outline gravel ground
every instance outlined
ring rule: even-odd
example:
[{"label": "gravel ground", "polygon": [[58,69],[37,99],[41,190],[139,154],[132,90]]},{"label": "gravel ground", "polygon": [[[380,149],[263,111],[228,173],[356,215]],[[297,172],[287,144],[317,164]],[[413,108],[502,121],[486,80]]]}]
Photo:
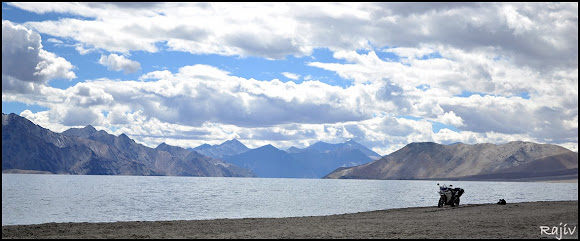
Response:
[{"label": "gravel ground", "polygon": [[123,238],[153,238],[158,239],[181,238],[251,239],[260,238],[290,239],[294,238],[307,239],[388,239],[395,238],[456,239],[477,239],[486,238],[501,239],[578,238],[578,201],[557,201],[551,202],[507,203],[507,205],[487,204],[468,204],[457,207],[427,207],[395,209],[339,215],[285,218],[256,218],[178,221],[91,223],[52,223],[36,225],[2,226],[2,238],[95,238],[100,239]]}]

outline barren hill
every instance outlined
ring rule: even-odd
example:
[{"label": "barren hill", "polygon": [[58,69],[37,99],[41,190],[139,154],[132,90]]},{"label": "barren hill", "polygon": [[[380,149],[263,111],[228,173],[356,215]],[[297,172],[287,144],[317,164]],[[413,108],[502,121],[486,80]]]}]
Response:
[{"label": "barren hill", "polygon": [[545,180],[552,179],[573,179],[578,177],[578,154],[560,146],[547,144],[540,144],[529,142],[516,141],[498,145],[488,143],[471,145],[459,143],[451,145],[443,145],[430,142],[418,143],[412,143],[391,154],[367,164],[348,168],[340,168],[329,174],[324,178],[382,179],[451,179],[474,180],[505,180],[526,179],[530,180],[539,179]]}]

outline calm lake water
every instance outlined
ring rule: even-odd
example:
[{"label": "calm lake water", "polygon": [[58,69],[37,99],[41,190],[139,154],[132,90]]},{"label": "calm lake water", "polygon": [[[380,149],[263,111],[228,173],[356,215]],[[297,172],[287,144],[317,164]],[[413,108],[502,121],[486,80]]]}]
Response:
[{"label": "calm lake water", "polygon": [[[436,206],[438,200],[437,181],[313,179],[253,178],[132,176],[52,175],[25,174],[2,174],[2,225],[33,224],[56,222],[104,222],[127,221],[192,220],[228,218],[318,216],[397,208],[425,206]],[[578,183],[555,183],[440,181],[441,184],[450,184],[466,189],[461,199],[461,204],[496,203],[501,197],[509,203],[533,201],[578,200]]]}]

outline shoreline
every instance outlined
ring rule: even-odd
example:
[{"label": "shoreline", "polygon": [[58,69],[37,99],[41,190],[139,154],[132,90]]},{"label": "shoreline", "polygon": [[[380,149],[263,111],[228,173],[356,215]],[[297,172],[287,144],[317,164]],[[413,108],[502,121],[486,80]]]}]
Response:
[{"label": "shoreline", "polygon": [[[29,225],[11,225],[2,227],[2,238],[152,238],[234,238],[238,239],[255,238],[350,238],[356,239],[377,238],[389,239],[394,238],[449,238],[453,239],[464,238],[537,238],[578,238],[578,200],[574,201],[549,201],[510,203],[506,205],[488,204],[467,204],[454,208],[446,206],[442,208],[432,207],[415,207],[323,216],[292,217],[286,218],[257,218],[169,221],[141,221],[98,223],[52,223]],[[553,229],[561,232],[552,234]],[[573,227],[575,232],[570,234]]]},{"label": "shoreline", "polygon": [[[551,183],[578,183],[578,177],[566,177],[564,178],[530,178],[508,179],[475,179],[469,180],[457,178],[443,178],[421,179],[359,179],[362,180],[402,180],[415,181],[413,180],[422,181],[458,181],[481,182],[528,182]],[[46,171],[25,170],[19,169],[6,169],[2,171],[2,174],[33,174],[56,175],[77,175],[75,174],[57,173],[53,173]],[[266,178],[264,177],[230,177],[233,178]],[[107,175],[110,176],[134,176],[132,175]],[[197,177],[195,176],[178,176],[181,177]],[[310,179],[326,179],[324,178],[307,178]],[[301,179],[300,177],[295,179]]]}]

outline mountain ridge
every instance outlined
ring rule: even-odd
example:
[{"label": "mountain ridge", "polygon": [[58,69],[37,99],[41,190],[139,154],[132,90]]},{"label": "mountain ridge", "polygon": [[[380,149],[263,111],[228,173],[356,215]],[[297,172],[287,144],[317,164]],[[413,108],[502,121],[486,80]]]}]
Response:
[{"label": "mountain ridge", "polygon": [[346,168],[338,168],[323,178],[387,179],[446,179],[483,180],[492,178],[506,180],[522,178],[532,179],[536,178],[549,179],[551,174],[555,180],[561,178],[557,176],[577,177],[578,159],[578,153],[556,145],[519,141],[514,141],[503,144],[493,144],[489,143],[467,144],[459,143],[451,145],[444,145],[431,142],[423,142],[411,143],[400,149],[375,161],[362,165]]},{"label": "mountain ridge", "polygon": [[250,171],[222,161],[177,147],[170,146],[166,144],[158,146],[159,149],[150,148],[136,142],[125,134],[115,136],[104,131],[98,131],[93,127],[89,125],[83,128],[72,128],[61,133],[56,133],[33,123],[27,119],[12,113],[8,115],[2,113],[2,170],[20,170],[43,171],[59,174],[125,175],[160,175],[183,176],[236,176],[251,177],[255,175]]},{"label": "mountain ridge", "polygon": [[[560,146],[522,141],[513,141],[502,144],[482,143],[472,144],[456,143],[444,145],[432,142],[414,142],[388,155],[375,159],[368,155],[367,148],[352,140],[341,143],[331,144],[320,141],[303,149],[292,147],[285,151],[268,144],[251,150],[235,138],[218,145],[203,144],[193,150],[162,143],[152,149],[136,142],[124,133],[116,136],[88,125],[82,128],[71,128],[61,133],[55,133],[13,113],[8,115],[3,113],[2,148],[3,171],[26,170],[34,172],[111,175],[174,175],[197,176],[236,176],[305,178],[408,179],[500,180],[524,180],[577,179],[578,154]],[[214,158],[203,154],[203,150],[210,150],[219,158]]]},{"label": "mountain ridge", "polygon": [[302,149],[296,147],[292,147],[286,150],[282,150],[277,148],[271,144],[267,144],[253,149],[248,148],[235,138],[216,145],[203,144],[190,150],[194,150],[205,155],[212,156],[251,170],[259,177],[284,178],[320,178],[329,173],[338,167],[358,165],[364,163],[380,158],[379,154],[367,148],[353,140],[349,140],[345,142],[332,144],[321,141]]}]

